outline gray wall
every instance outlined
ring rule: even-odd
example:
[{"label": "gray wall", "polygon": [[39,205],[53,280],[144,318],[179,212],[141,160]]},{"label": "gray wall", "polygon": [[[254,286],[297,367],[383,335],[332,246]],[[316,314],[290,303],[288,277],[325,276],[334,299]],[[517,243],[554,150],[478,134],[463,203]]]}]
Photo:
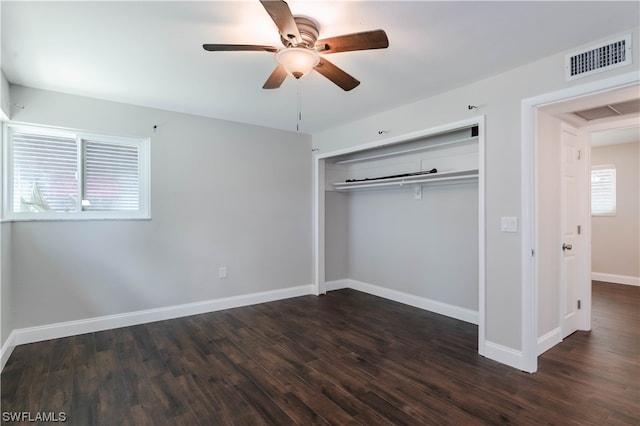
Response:
[{"label": "gray wall", "polygon": [[640,277],[640,142],[594,147],[591,151],[591,164],[595,166],[612,164],[616,166],[616,197],[617,211],[615,216],[592,216],[592,271],[596,273],[619,275],[629,277]]},{"label": "gray wall", "polygon": [[[151,137],[151,221],[131,221],[12,222],[11,263],[12,303],[16,313],[12,326],[19,328],[121,313],[311,284],[311,168],[310,137],[306,135],[115,103],[16,86],[12,86],[12,98],[26,108],[15,113],[13,120],[81,129],[117,135]],[[220,280],[217,273],[220,266],[228,266],[228,279]]]},{"label": "gray wall", "polygon": [[[557,54],[475,83],[457,89],[321,132],[313,135],[313,145],[322,153],[369,143],[379,139],[397,136],[467,119],[472,115],[486,115],[486,340],[505,347],[521,351],[523,331],[522,303],[521,233],[503,233],[500,229],[501,216],[521,216],[521,100],[624,73],[638,72],[638,62],[626,67],[568,82],[565,77],[565,51]],[[638,43],[633,43],[633,57],[639,56]],[[470,104],[479,105],[478,110],[471,111],[466,107]],[[633,39],[638,41],[638,28],[633,30]],[[381,136],[377,132],[382,129],[390,131]]]},{"label": "gray wall", "polygon": [[11,224],[7,222],[0,224],[0,251],[1,255],[0,264],[0,325],[0,347],[5,343],[10,334],[13,329],[13,324],[14,308],[12,303],[11,268],[12,253],[11,248]]},{"label": "gray wall", "polygon": [[349,252],[349,194],[335,191],[327,191],[325,194],[325,222],[327,225],[325,229],[325,281],[331,281],[350,278],[348,266]]},{"label": "gray wall", "polygon": [[11,117],[11,101],[10,86],[8,81],[0,69],[0,115],[4,115],[7,119]]},{"label": "gray wall", "polygon": [[413,188],[369,191],[354,191],[349,195],[348,262],[349,278],[418,296],[477,311],[478,303],[478,183],[465,184],[424,186],[422,190],[422,200],[414,200]]}]

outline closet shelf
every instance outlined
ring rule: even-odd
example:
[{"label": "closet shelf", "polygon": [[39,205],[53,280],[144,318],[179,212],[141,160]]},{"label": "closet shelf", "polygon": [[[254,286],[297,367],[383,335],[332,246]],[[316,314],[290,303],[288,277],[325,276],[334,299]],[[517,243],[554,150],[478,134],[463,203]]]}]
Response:
[{"label": "closet shelf", "polygon": [[411,153],[431,150],[459,144],[464,144],[473,142],[477,143],[478,137],[473,135],[472,137],[464,138],[416,147],[375,154],[360,156],[339,161],[336,161],[336,164],[343,164],[354,163],[371,160],[407,154]]},{"label": "closet shelf", "polygon": [[333,183],[335,190],[342,191],[381,187],[386,187],[435,183],[440,182],[470,181],[478,179],[478,169],[470,169],[468,170],[461,170],[435,173],[431,174],[392,178],[370,180],[366,181],[348,182],[343,182]]}]

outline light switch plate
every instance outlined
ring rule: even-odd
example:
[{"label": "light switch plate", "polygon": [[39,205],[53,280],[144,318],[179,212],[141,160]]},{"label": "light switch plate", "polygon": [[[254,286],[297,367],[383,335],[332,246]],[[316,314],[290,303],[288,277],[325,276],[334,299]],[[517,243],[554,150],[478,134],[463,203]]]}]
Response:
[{"label": "light switch plate", "polygon": [[225,266],[219,268],[219,278],[222,279],[227,279],[227,267]]},{"label": "light switch plate", "polygon": [[508,232],[513,233],[517,232],[517,217],[504,217],[504,215],[501,219],[501,231],[504,232]]}]

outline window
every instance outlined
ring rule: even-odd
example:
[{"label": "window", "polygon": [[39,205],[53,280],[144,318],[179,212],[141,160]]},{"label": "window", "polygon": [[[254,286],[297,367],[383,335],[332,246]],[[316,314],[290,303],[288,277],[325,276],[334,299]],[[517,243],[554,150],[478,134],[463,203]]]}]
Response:
[{"label": "window", "polygon": [[603,165],[601,166],[593,166],[591,174],[591,207],[592,215],[599,216],[616,215],[616,169],[614,165]]},{"label": "window", "polygon": [[149,217],[149,140],[115,137],[41,127],[6,124],[5,128],[4,199],[4,217],[11,219],[136,219]]}]

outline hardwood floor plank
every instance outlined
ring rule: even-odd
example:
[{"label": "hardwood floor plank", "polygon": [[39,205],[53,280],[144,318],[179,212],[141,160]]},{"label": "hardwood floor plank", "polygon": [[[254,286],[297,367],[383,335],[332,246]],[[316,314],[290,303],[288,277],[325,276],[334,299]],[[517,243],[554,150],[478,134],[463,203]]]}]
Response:
[{"label": "hardwood floor plank", "polygon": [[48,376],[44,390],[43,397],[41,404],[41,411],[50,412],[70,412],[72,401],[72,376],[69,371],[61,370],[59,371],[51,372]]},{"label": "hardwood floor plank", "polygon": [[292,424],[292,419],[271,400],[256,384],[249,380],[243,380],[235,386],[239,392],[255,410],[259,412],[262,418],[266,420],[268,423],[276,425],[288,424]]},{"label": "hardwood floor plank", "polygon": [[[29,412],[37,412],[41,407],[44,390],[48,376],[55,341],[51,340],[46,342],[28,344],[19,346],[15,349],[7,363],[6,369],[9,373],[13,370],[21,372],[18,379],[18,387],[13,395],[5,393],[3,384],[2,399],[2,408],[4,411]],[[4,383],[5,370],[2,371],[2,382]],[[15,362],[16,366],[11,365]]]},{"label": "hardwood floor plank", "polygon": [[224,371],[225,367],[224,364],[218,363],[218,358],[210,354],[209,358],[211,362],[210,374],[206,379],[202,378],[197,379],[199,385],[210,399],[210,403],[215,404],[217,414],[224,421],[220,424],[231,424],[245,417],[249,419],[259,418],[259,415],[237,391],[234,387],[232,382],[228,377]]},{"label": "hardwood floor plank", "polygon": [[19,390],[21,390],[20,383],[25,370],[18,369],[14,368],[5,372],[3,370],[0,389],[0,406],[7,411],[17,411],[22,408],[13,406],[14,403]]},{"label": "hardwood floor plank", "polygon": [[316,356],[320,359],[330,360],[339,358],[348,353],[348,350],[330,341],[323,336],[310,330],[304,333],[300,333],[293,331],[283,333],[283,336],[287,338]]},{"label": "hardwood floor plank", "polygon": [[398,398],[404,399],[409,405],[413,416],[426,424],[451,425],[482,425],[486,424],[465,411],[456,409],[455,404],[450,401],[448,397],[444,397],[440,394],[433,394],[414,386],[411,382],[395,389],[393,393],[396,393]]},{"label": "hardwood floor plank", "polygon": [[73,369],[83,368],[89,370],[95,371],[96,366],[95,359],[95,351],[96,353],[94,335],[95,334],[89,333],[77,336],[76,336],[73,348],[73,357],[72,359]]},{"label": "hardwood floor plank", "polygon": [[150,331],[154,326],[154,324],[148,324],[131,327],[132,336],[136,344],[142,360],[142,366],[148,378],[156,377],[169,371],[160,354],[156,346]]},{"label": "hardwood floor plank", "polygon": [[99,379],[97,371],[95,367],[88,367],[81,365],[74,368],[72,377],[72,390],[73,406],[78,405],[85,405],[89,406],[94,405],[99,401],[98,390]]},{"label": "hardwood floor plank", "polygon": [[176,377],[170,374],[163,374],[163,375],[156,377],[151,380],[151,385],[157,399],[166,419],[170,419],[181,415],[189,411],[188,407],[184,404],[181,392],[180,391],[179,380],[181,376]]},{"label": "hardwood floor plank", "polygon": [[368,391],[368,385],[364,385],[355,392],[349,390],[346,385],[338,380],[330,380],[324,371],[320,372],[311,368],[302,374],[301,378],[314,388],[317,392],[325,397],[351,416],[366,424],[376,424],[385,423],[384,418],[374,410],[370,410],[357,396]]},{"label": "hardwood floor plank", "polygon": [[391,403],[377,395],[375,392],[367,392],[364,394],[359,396],[359,399],[365,403],[370,409],[378,413],[390,421],[394,424],[398,424],[407,425],[415,423],[417,419],[415,419]]},{"label": "hardwood floor plank", "polygon": [[358,422],[349,414],[302,378],[300,375],[309,370],[305,365],[285,359],[284,359],[274,352],[264,349],[256,351],[256,360],[275,376],[280,383],[308,407],[312,410],[317,413],[325,420],[333,424],[357,424]]},{"label": "hardwood floor plank", "polygon": [[[283,384],[278,381],[272,374],[253,360],[253,352],[248,345],[242,344],[245,342],[233,343],[227,339],[222,339],[217,342],[222,352],[234,363],[247,380],[241,380],[235,385],[243,396],[254,408],[258,408],[269,421],[278,424],[289,423],[293,422],[297,424],[326,424],[325,420],[305,404]],[[281,418],[283,413],[287,419]],[[252,383],[245,383],[248,379]],[[277,409],[273,408],[274,403]]]},{"label": "hardwood floor plank", "polygon": [[130,424],[142,426],[146,426],[165,425],[166,423],[164,419],[158,417],[153,415],[153,410],[150,410],[148,406],[140,405],[133,405],[128,408],[127,413],[127,418],[130,419]]},{"label": "hardwood floor plank", "polygon": [[94,333],[94,337],[95,347],[96,352],[99,352],[112,349],[114,345],[114,330],[105,330],[98,332]]},{"label": "hardwood floor plank", "polygon": [[94,401],[79,402],[73,401],[71,408],[67,415],[74,413],[71,417],[67,418],[67,421],[63,424],[74,426],[99,425],[98,402]]},{"label": "hardwood floor plank", "polygon": [[225,418],[220,413],[220,404],[216,399],[211,397],[197,376],[195,377],[187,375],[182,377],[178,384],[179,384],[182,395],[184,395],[186,404],[190,407],[199,423],[203,425],[216,425],[225,423]]},{"label": "hardwood floor plank", "polygon": [[[96,367],[98,378],[98,404],[97,411],[99,424],[110,424],[125,423],[126,415],[128,404],[123,376],[118,361],[115,349],[107,349],[106,346],[100,346],[103,350],[96,352]],[[106,335],[112,343],[112,334]]]}]

